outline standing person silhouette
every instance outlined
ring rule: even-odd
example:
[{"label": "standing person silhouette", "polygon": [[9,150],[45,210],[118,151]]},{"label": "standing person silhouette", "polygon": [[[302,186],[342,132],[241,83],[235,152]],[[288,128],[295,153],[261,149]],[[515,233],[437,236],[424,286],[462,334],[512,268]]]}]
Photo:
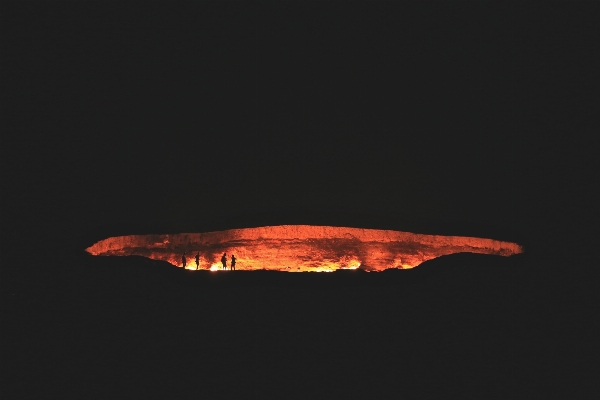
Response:
[{"label": "standing person silhouette", "polygon": [[195,257],[196,266],[196,270],[200,269],[199,268],[199,261],[200,257],[199,252],[198,252]]},{"label": "standing person silhouette", "polygon": [[232,271],[235,270],[236,260],[235,256],[232,254],[231,262],[231,266],[230,268]]},{"label": "standing person silhouette", "polygon": [[226,253],[224,253],[221,259],[222,264],[223,266],[223,270],[226,270],[227,264],[226,266],[227,260]]},{"label": "standing person silhouette", "polygon": [[184,270],[186,266],[186,260],[185,251],[182,256],[182,263]]}]

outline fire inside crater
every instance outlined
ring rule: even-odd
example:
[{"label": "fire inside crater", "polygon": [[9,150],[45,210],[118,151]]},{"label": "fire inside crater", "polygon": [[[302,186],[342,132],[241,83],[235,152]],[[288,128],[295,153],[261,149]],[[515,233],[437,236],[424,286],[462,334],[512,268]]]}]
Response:
[{"label": "fire inside crater", "polygon": [[[367,271],[381,271],[391,268],[409,269],[439,256],[463,252],[508,256],[524,252],[522,246],[515,243],[473,237],[430,235],[388,230],[324,226],[294,225],[282,225],[198,233],[135,235],[112,237],[99,241],[86,249],[91,255],[107,256],[137,255],[168,262],[179,267],[183,267],[182,256],[185,252],[187,261],[186,269],[222,270],[221,257],[226,253],[229,268],[232,253],[237,258],[236,270],[269,270],[293,272],[330,272],[341,269],[361,269]],[[199,252],[199,266],[195,261],[195,256]]]}]

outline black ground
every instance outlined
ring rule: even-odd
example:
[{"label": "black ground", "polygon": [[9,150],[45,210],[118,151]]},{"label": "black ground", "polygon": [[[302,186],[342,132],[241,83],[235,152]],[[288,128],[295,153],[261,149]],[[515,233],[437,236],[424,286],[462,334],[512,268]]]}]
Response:
[{"label": "black ground", "polygon": [[[598,149],[598,7],[596,3],[386,3],[118,2],[2,2],[0,11],[2,94],[1,398],[235,398],[546,398],[598,398],[597,254],[598,178],[595,167]],[[508,258],[461,254],[435,259],[415,269],[371,274],[355,271],[318,274],[193,272],[140,258],[94,258],[83,251],[95,241],[114,235],[195,232],[276,224],[317,224],[403,230],[424,233],[489,237],[525,244],[525,254]]]},{"label": "black ground", "polygon": [[17,397],[165,397],[169,396],[218,397],[316,398],[402,396],[428,398],[465,395],[486,398],[529,398],[558,393],[562,397],[585,398],[595,391],[595,377],[597,320],[590,304],[596,299],[594,286],[568,268],[574,261],[564,253],[550,255],[534,248],[531,252],[509,258],[461,253],[432,260],[412,270],[368,273],[359,270],[330,273],[229,272],[183,271],[168,264],[139,257],[93,257],[82,252],[47,257],[43,265],[26,267],[30,274],[21,274],[17,284],[3,290],[3,389]]}]

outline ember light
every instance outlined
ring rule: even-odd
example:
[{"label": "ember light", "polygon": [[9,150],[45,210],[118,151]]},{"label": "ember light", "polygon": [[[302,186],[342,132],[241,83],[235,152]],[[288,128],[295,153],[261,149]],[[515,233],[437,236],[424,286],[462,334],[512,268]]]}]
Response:
[{"label": "ember light", "polygon": [[85,250],[94,255],[137,255],[168,262],[182,268],[182,254],[186,252],[187,262],[186,269],[196,269],[195,255],[200,252],[200,263],[198,269],[217,271],[222,270],[221,257],[226,252],[228,267],[233,253],[237,259],[236,270],[270,270],[294,272],[330,272],[340,269],[362,269],[366,271],[381,271],[391,268],[407,269],[415,267],[423,262],[444,255],[463,252],[508,256],[524,252],[519,244],[482,238],[417,234],[397,231],[324,226],[292,225],[282,225],[211,232],[152,235],[136,235],[113,237],[101,240]]}]

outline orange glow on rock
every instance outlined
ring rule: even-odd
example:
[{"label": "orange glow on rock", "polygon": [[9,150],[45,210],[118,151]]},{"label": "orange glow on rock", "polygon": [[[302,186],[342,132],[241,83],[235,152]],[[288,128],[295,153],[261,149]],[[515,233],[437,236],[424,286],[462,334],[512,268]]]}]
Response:
[{"label": "orange glow on rock", "polygon": [[211,232],[152,235],[136,235],[113,237],[101,240],[85,250],[93,255],[113,256],[137,255],[168,262],[182,268],[181,257],[186,252],[187,262],[186,269],[196,270],[195,253],[200,252],[200,264],[198,269],[216,271],[222,270],[221,255],[227,253],[227,267],[229,270],[232,253],[237,258],[236,270],[271,270],[293,272],[330,272],[340,269],[362,269],[366,271],[381,271],[391,268],[409,269],[417,266],[423,262],[444,255],[463,252],[508,256],[524,252],[522,247],[515,243],[472,237],[429,235],[387,230],[323,226],[295,225],[282,225]]}]

